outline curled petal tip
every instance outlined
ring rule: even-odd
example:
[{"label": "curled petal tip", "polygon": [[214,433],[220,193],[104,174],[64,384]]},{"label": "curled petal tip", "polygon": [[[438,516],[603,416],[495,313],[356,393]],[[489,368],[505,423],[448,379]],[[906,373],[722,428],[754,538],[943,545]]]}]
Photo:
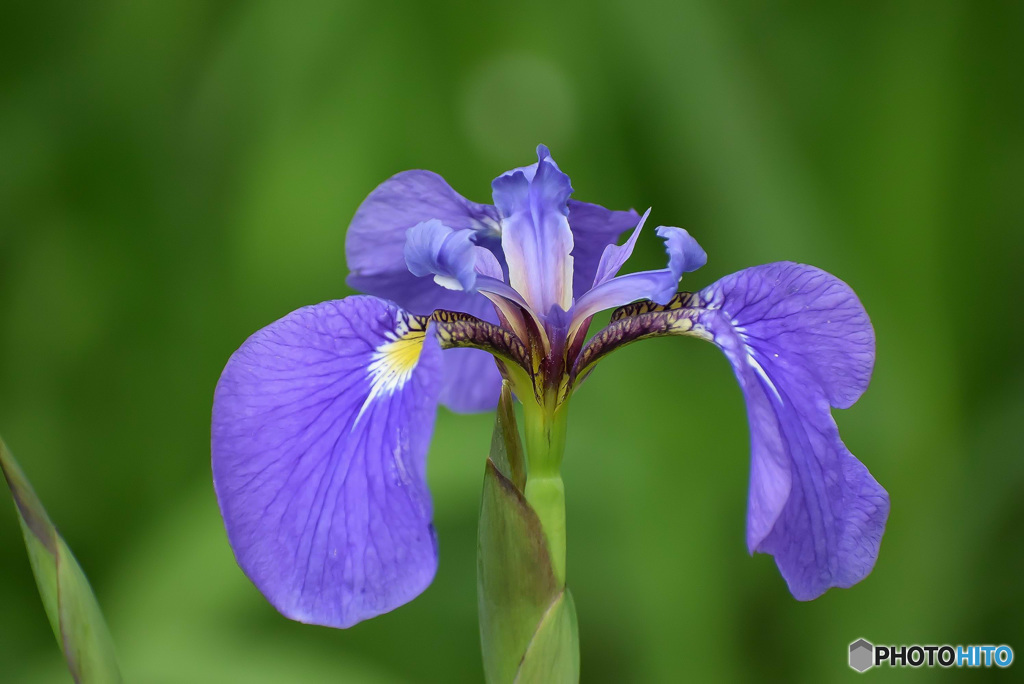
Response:
[{"label": "curled petal tip", "polygon": [[408,269],[415,276],[420,277],[433,275],[435,283],[447,289],[473,292],[476,282],[478,249],[472,240],[472,232],[467,230],[455,231],[437,220],[430,220],[418,224],[409,229],[406,235],[404,254]]},{"label": "curled petal tip", "polygon": [[670,268],[673,272],[678,271],[680,275],[698,270],[707,263],[707,255],[705,251],[693,237],[685,229],[674,227],[661,226],[656,229],[656,233],[668,243],[666,248],[670,256]]},{"label": "curled petal tip", "polygon": [[700,268],[706,260],[706,254],[688,232],[680,228],[661,226],[655,232],[664,239],[668,260],[666,268],[617,276],[617,272],[631,255],[635,244],[650,210],[647,210],[624,245],[610,245],[606,247],[599,263],[594,287],[582,296],[576,303],[574,320],[578,322],[602,310],[621,306],[640,299],[649,299],[664,306],[676,293],[682,273]]}]

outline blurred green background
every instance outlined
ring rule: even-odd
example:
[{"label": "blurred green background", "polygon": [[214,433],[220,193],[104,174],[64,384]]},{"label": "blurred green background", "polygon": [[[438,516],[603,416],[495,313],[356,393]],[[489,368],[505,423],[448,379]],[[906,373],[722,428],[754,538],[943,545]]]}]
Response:
[{"label": "blurred green background", "polygon": [[[1024,655],[1024,449],[1024,381],[1021,254],[1024,247],[1024,3],[1014,2],[827,3],[690,0],[574,3],[375,2],[8,3],[0,35],[0,429],[96,587],[130,682],[471,682],[481,680],[475,602],[475,522],[492,417],[440,414],[429,463],[443,560],[433,587],[409,606],[344,632],[299,625],[279,617],[236,569],[221,525],[209,477],[209,414],[213,387],[227,357],[251,332],[302,305],[345,296],[344,230],[360,200],[379,182],[401,169],[433,168],[471,199],[487,202],[493,176],[532,160],[535,143],[547,142],[581,198],[617,208],[653,206],[652,222],[686,227],[710,253],[708,266],[683,281],[692,290],[745,266],[787,258],[821,266],[852,284],[873,318],[879,349],[872,387],[855,407],[836,416],[847,443],[892,495],[892,512],[875,572],[860,585],[805,604],[792,600],[770,556],[747,557],[744,542],[748,439],[742,399],[724,357],[698,340],[657,340],[628,348],[603,363],[574,400],[565,468],[569,523],[568,573],[579,612],[584,682],[774,679],[813,682],[856,676],[846,665],[846,645],[861,636],[875,643],[1008,643]],[[67,681],[29,569],[13,507],[0,502],[0,681]],[[657,267],[664,261],[660,241],[647,237],[630,267]]]}]

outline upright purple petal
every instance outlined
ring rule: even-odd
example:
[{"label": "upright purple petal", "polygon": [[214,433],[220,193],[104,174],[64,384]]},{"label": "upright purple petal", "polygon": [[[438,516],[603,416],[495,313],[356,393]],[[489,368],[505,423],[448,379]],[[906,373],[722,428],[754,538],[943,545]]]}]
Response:
[{"label": "upright purple petal", "polygon": [[[471,202],[454,191],[441,176],[428,171],[414,170],[397,174],[374,189],[357,210],[346,235],[346,259],[351,272],[347,280],[349,286],[361,292],[393,300],[403,308],[417,314],[425,315],[438,308],[449,308],[453,300],[445,294],[445,288],[437,284],[409,277],[405,256],[406,234],[409,229],[420,223],[434,219],[455,231],[470,231],[473,236],[497,240],[498,216],[494,207]],[[463,307],[467,300],[455,299]]]},{"label": "upright purple petal", "polygon": [[574,310],[574,321],[579,322],[600,311],[619,306],[641,299],[650,299],[664,305],[676,292],[681,275],[699,268],[706,262],[706,253],[684,229],[672,227],[658,227],[655,232],[665,240],[668,263],[667,268],[615,276],[620,267],[630,255],[643,224],[641,219],[634,232],[624,245],[608,245],[598,267],[594,287],[577,300]]},{"label": "upright purple petal", "polygon": [[535,312],[544,316],[554,305],[568,311],[572,303],[573,260],[570,255],[573,249],[573,237],[569,227],[567,203],[572,190],[568,176],[560,171],[545,147],[539,146],[537,165],[514,170],[496,178],[492,184],[494,202],[501,217],[501,246],[508,266],[509,284],[522,295]]},{"label": "upright purple petal", "polygon": [[[616,243],[621,234],[637,225],[639,215],[632,209],[625,211],[613,211],[599,205],[569,199],[567,203],[568,219],[573,242],[571,253],[573,264],[572,291],[577,298],[591,288],[599,261],[606,246]],[[533,181],[540,164],[540,162],[508,171],[503,177],[509,176],[520,171],[527,181]],[[538,146],[538,157],[558,168],[545,145]]]},{"label": "upright purple petal", "polygon": [[568,203],[568,218],[573,237],[573,295],[578,299],[593,286],[599,262],[607,246],[616,244],[623,233],[634,228],[638,224],[640,217],[636,210],[620,211],[613,211],[599,205],[582,202],[570,199]]},{"label": "upright purple petal", "polygon": [[699,293],[707,307],[698,316],[698,324],[727,355],[744,393],[750,425],[752,456],[747,533],[748,549],[773,555],[795,598],[812,600],[831,587],[849,587],[867,576],[875,562],[889,509],[888,494],[842,443],[829,406],[848,407],[864,392],[870,378],[874,357],[874,335],[867,315],[852,289],[832,275],[810,266],[784,262],[747,269],[722,279]]},{"label": "upright purple petal", "polygon": [[430,584],[437,567],[437,550],[425,465],[439,392],[440,352],[436,339],[393,304],[371,297],[359,296],[302,308],[252,335],[229,359],[215,392],[212,427],[212,465],[216,492],[232,548],[243,571],[284,616],[304,622],[344,628],[396,608],[418,595]]}]

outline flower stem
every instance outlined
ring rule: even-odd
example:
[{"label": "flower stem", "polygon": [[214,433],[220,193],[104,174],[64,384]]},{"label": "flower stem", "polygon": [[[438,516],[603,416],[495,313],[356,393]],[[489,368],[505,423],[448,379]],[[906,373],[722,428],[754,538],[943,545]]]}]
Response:
[{"label": "flower stem", "polygon": [[559,584],[565,585],[566,546],[566,525],[564,487],[560,472],[560,468],[565,449],[567,405],[546,402],[542,404],[526,401],[524,405],[524,426],[527,463],[527,480],[524,494],[526,499],[538,516],[548,544],[554,573]]},{"label": "flower stem", "polygon": [[[579,684],[579,654],[577,622],[573,601],[565,582],[565,517],[564,492],[559,470],[565,443],[565,407],[533,401],[525,402],[523,426],[528,449],[523,450],[512,404],[511,386],[504,385],[485,474],[478,529],[477,572],[478,611],[485,678],[488,684],[505,684],[512,681]],[[535,397],[530,386],[529,399]]]}]

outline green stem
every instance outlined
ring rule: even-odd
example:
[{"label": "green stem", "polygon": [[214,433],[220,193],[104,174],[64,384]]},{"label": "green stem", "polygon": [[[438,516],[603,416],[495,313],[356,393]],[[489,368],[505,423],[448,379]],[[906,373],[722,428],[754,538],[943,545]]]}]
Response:
[{"label": "green stem", "polygon": [[566,527],[564,487],[560,472],[560,468],[565,449],[567,404],[556,405],[554,401],[542,405],[527,400],[524,405],[524,428],[528,471],[524,496],[538,516],[548,544],[554,573],[558,583],[565,585],[566,546]]}]

